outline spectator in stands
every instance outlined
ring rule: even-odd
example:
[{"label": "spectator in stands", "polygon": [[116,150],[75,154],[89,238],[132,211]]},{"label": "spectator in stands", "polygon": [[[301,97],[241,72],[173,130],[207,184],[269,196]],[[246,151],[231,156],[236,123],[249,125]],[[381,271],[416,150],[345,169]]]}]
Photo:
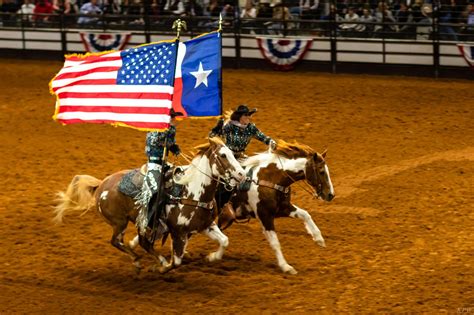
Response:
[{"label": "spectator in stands", "polygon": [[35,6],[32,2],[31,4],[31,0],[24,0],[22,5],[20,9],[19,9],[17,13],[20,14],[23,21],[23,23],[29,24],[29,23],[33,21],[33,15]]},{"label": "spectator in stands", "polygon": [[164,10],[166,15],[171,15],[180,16],[185,14],[185,9],[184,2],[181,0],[167,0]]},{"label": "spectator in stands", "polygon": [[185,15],[188,16],[203,16],[203,9],[200,4],[198,4],[196,0],[188,0],[185,4]]},{"label": "spectator in stands", "polygon": [[415,1],[411,6],[411,10],[413,18],[413,22],[416,23],[420,22],[424,17],[421,12],[421,8],[423,4],[423,0],[415,0]]},{"label": "spectator in stands", "polygon": [[80,14],[86,15],[88,16],[83,16],[79,17],[78,22],[78,24],[86,25],[87,24],[94,24],[98,22],[99,20],[98,16],[102,14],[103,12],[102,10],[97,3],[97,0],[90,0],[90,2],[88,2],[82,5],[80,9]]},{"label": "spectator in stands", "polygon": [[432,25],[433,21],[431,15],[432,17],[432,8],[431,4],[424,3],[421,9],[421,13],[425,17],[418,22],[419,26],[416,27],[416,35],[417,33],[416,39],[419,40],[429,40],[432,32]]},{"label": "spectator in stands", "polygon": [[[363,37],[367,38],[372,36],[372,34],[374,26],[373,24],[358,24],[355,29],[359,34],[358,37]],[[371,15],[369,8],[364,8],[362,12],[362,14],[359,18],[359,22],[368,23],[374,23],[375,21],[375,17]]]},{"label": "spectator in stands", "polygon": [[128,16],[127,23],[131,25],[143,25],[144,21],[142,17],[145,13],[143,4],[143,0],[129,0],[126,13]]},{"label": "spectator in stands", "polygon": [[257,16],[257,10],[255,6],[254,5],[252,0],[246,0],[246,2],[245,6],[241,11],[240,17],[243,19],[255,19]]},{"label": "spectator in stands", "polygon": [[271,34],[286,35],[286,31],[292,26],[286,22],[291,19],[291,15],[289,11],[288,7],[284,6],[281,0],[276,0],[275,2],[271,3],[270,7],[273,7],[273,12],[272,17],[274,21],[268,26],[269,32]]},{"label": "spectator in stands", "polygon": [[53,14],[54,10],[54,7],[51,2],[50,2],[46,0],[38,0],[38,1],[35,6],[33,19],[35,22],[37,26],[46,23],[50,21],[50,16],[46,15],[47,14]]},{"label": "spectator in stands", "polygon": [[454,24],[458,23],[459,13],[456,4],[456,0],[444,0],[440,2],[439,13],[439,24],[440,22],[439,30],[440,36],[439,34],[441,40],[447,40],[458,41],[457,33],[452,25],[448,24]]},{"label": "spectator in stands", "polygon": [[291,14],[294,18],[316,19],[319,19],[319,0],[300,0],[298,6],[294,7],[290,7],[289,10]]},{"label": "spectator in stands", "polygon": [[413,16],[409,8],[403,0],[400,4],[400,7],[398,11],[397,10],[394,17],[398,24],[398,32],[396,37],[402,39],[411,39],[415,38],[415,29],[413,25],[408,25],[405,23],[413,23]]},{"label": "spectator in stands", "polygon": [[474,5],[472,4],[468,4],[460,15],[461,21],[460,39],[463,41],[474,41]]},{"label": "spectator in stands", "polygon": [[15,26],[16,22],[16,16],[15,16],[18,10],[20,9],[15,0],[4,0],[2,4],[1,5],[2,21],[4,26]]},{"label": "spectator in stands", "polygon": [[387,4],[384,2],[379,2],[375,15],[376,22],[381,24],[375,25],[374,30],[374,37],[393,37],[393,34],[396,32],[397,28],[395,24],[396,22],[391,11],[388,8]]},{"label": "spectator in stands", "polygon": [[355,30],[358,25],[356,22],[359,21],[359,17],[355,12],[354,8],[353,7],[349,7],[347,12],[344,17],[342,21],[343,23],[339,25],[342,31],[342,35],[348,37],[353,37],[355,34]]},{"label": "spectator in stands", "polygon": [[[60,14],[64,14],[64,21],[66,25],[64,26],[67,26],[72,25],[76,18],[73,16],[69,16],[79,14],[80,11],[77,2],[77,0],[53,0],[52,4],[53,4],[54,13]],[[57,16],[55,19],[57,22],[59,19]]]},{"label": "spectator in stands", "polygon": [[103,13],[106,14],[116,15],[121,13],[121,8],[120,1],[118,0],[105,0],[102,5]]},{"label": "spectator in stands", "polygon": [[219,3],[218,0],[210,0],[209,4],[206,9],[208,16],[213,17],[219,17],[219,15],[223,8]]},{"label": "spectator in stands", "polygon": [[249,32],[255,34],[256,21],[255,20],[257,16],[257,10],[255,6],[254,5],[252,0],[246,0],[246,2],[245,6],[241,11],[240,17],[242,20],[241,24],[243,29],[243,31]]}]

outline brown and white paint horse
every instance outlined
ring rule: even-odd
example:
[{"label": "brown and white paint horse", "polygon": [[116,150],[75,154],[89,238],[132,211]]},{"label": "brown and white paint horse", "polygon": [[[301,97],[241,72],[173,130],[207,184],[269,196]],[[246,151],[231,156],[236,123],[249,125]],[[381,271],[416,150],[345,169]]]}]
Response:
[{"label": "brown and white paint horse", "polygon": [[124,244],[124,234],[129,221],[134,223],[138,214],[134,199],[121,193],[117,188],[122,178],[128,171],[121,171],[113,174],[101,180],[88,175],[75,175],[66,192],[59,193],[59,203],[55,208],[55,222],[61,222],[64,215],[73,211],[87,211],[93,207],[113,229],[111,244],[115,247],[131,256],[138,272],[141,268],[140,257],[133,249],[138,243],[161,264],[160,272],[165,272],[180,264],[190,235],[196,233],[203,233],[220,244],[218,250],[208,255],[208,259],[212,261],[221,259],[228,244],[228,239],[220,230],[214,222],[216,214],[214,196],[218,183],[221,178],[232,185],[245,180],[244,170],[236,160],[228,147],[218,138],[211,138],[208,144],[197,147],[198,152],[193,159],[191,165],[185,167],[184,174],[176,183],[183,185],[183,192],[180,198],[171,203],[166,205],[167,223],[172,239],[172,259],[169,264],[162,256],[156,254],[152,243],[145,237],[139,236],[137,240],[130,241],[130,245]]},{"label": "brown and white paint horse", "polygon": [[307,231],[318,245],[325,247],[325,243],[320,231],[307,211],[291,203],[291,196],[290,185],[297,181],[306,180],[315,190],[315,196],[326,201],[331,201],[335,195],[328,167],[325,160],[326,152],[319,154],[308,146],[295,143],[291,144],[279,139],[276,150],[258,154],[250,157],[242,163],[246,170],[254,168],[251,185],[249,191],[238,191],[231,199],[237,214],[242,217],[248,215],[258,218],[262,225],[264,234],[275,253],[278,264],[282,271],[292,274],[297,274],[296,270],[288,264],[283,255],[277,235],[275,231],[274,219],[278,217],[291,217],[303,220]]}]

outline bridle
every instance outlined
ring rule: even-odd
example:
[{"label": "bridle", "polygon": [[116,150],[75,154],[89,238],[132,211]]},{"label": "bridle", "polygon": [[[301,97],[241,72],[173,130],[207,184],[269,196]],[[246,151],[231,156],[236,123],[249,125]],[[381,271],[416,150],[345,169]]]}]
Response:
[{"label": "bridle", "polygon": [[[320,197],[322,194],[323,179],[321,174],[319,173],[318,169],[326,165],[326,163],[324,160],[320,162],[316,163],[312,158],[312,169],[313,173],[316,177],[316,181],[317,181],[315,190],[318,197]],[[312,184],[310,185],[313,187],[314,187]]]},{"label": "bridle", "polygon": [[[294,179],[288,172],[284,170],[283,162],[281,160],[279,155],[277,155],[279,161],[282,167],[283,172],[286,177],[290,179],[293,183],[297,183],[301,188],[312,196],[315,197],[315,196],[320,197],[322,194],[322,185],[323,181],[321,176],[317,170],[320,166],[321,167],[327,163],[324,160],[316,164],[312,157],[310,158],[311,160],[312,166],[311,168],[316,177],[317,182],[316,187],[316,189],[312,184],[308,183],[308,177],[306,173],[307,172],[304,172],[306,181],[304,181],[305,185],[301,184],[299,180]],[[313,190],[314,188],[315,192],[314,194]]]},{"label": "bridle", "polygon": [[[228,177],[223,177],[221,176],[215,177],[211,174],[212,175],[209,175],[203,171],[197,166],[193,164],[191,159],[183,153],[180,154],[190,165],[194,167],[202,174],[208,177],[212,180],[223,185],[225,187],[229,186],[234,187],[231,183],[232,176]],[[220,165],[217,166],[222,168],[220,169],[225,169],[225,167],[222,162],[219,158],[218,154],[216,152],[221,148],[216,148],[211,152],[211,156],[212,156],[216,157],[215,161]]]}]

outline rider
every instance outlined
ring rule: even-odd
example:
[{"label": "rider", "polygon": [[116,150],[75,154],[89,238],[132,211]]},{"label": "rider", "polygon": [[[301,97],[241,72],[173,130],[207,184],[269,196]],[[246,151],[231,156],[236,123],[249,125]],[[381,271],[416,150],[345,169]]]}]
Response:
[{"label": "rider", "polygon": [[213,128],[209,134],[209,137],[218,136],[222,136],[224,139],[227,146],[233,151],[234,155],[237,159],[245,158],[244,152],[252,137],[274,148],[275,148],[276,144],[272,139],[261,132],[251,121],[251,116],[258,110],[255,108],[250,110],[247,105],[239,105],[237,109],[232,114],[228,123],[224,125],[224,119],[222,118],[218,121],[217,125]]},{"label": "rider", "polygon": [[[209,132],[209,137],[220,136],[224,138],[226,144],[234,154],[235,158],[239,160],[246,159],[245,150],[252,138],[254,138],[268,145],[274,150],[276,146],[276,142],[271,138],[262,133],[251,120],[251,116],[258,110],[256,108],[251,109],[246,105],[238,105],[238,108],[234,111],[230,117],[230,121],[225,124],[223,118],[220,119],[215,127]],[[229,226],[235,219],[235,212],[232,205],[229,201],[232,193],[220,186],[217,195],[217,201],[222,210],[219,225],[224,226],[223,229]]]},{"label": "rider", "polygon": [[[145,233],[147,224],[152,230],[154,224],[153,219],[155,212],[160,210],[157,204],[156,199],[161,188],[162,168],[166,168],[163,162],[165,147],[167,148],[166,155],[169,151],[178,156],[181,151],[175,140],[176,132],[175,121],[175,117],[184,115],[180,112],[176,112],[171,108],[170,115],[170,127],[165,131],[158,131],[148,132],[146,138],[146,143],[145,152],[148,158],[147,163],[147,171],[144,180],[142,190],[142,194],[138,202],[142,206],[142,210],[146,209],[148,211],[141,211],[137,220],[141,234]],[[160,218],[161,213],[157,212],[156,217]],[[165,227],[162,221],[162,227]]]}]

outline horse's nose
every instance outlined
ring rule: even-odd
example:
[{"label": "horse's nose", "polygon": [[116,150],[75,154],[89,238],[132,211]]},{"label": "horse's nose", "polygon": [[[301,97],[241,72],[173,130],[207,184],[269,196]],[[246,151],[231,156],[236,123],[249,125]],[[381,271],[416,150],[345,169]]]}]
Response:
[{"label": "horse's nose", "polygon": [[334,199],[335,195],[330,193],[329,193],[327,197],[327,201],[332,201]]}]

